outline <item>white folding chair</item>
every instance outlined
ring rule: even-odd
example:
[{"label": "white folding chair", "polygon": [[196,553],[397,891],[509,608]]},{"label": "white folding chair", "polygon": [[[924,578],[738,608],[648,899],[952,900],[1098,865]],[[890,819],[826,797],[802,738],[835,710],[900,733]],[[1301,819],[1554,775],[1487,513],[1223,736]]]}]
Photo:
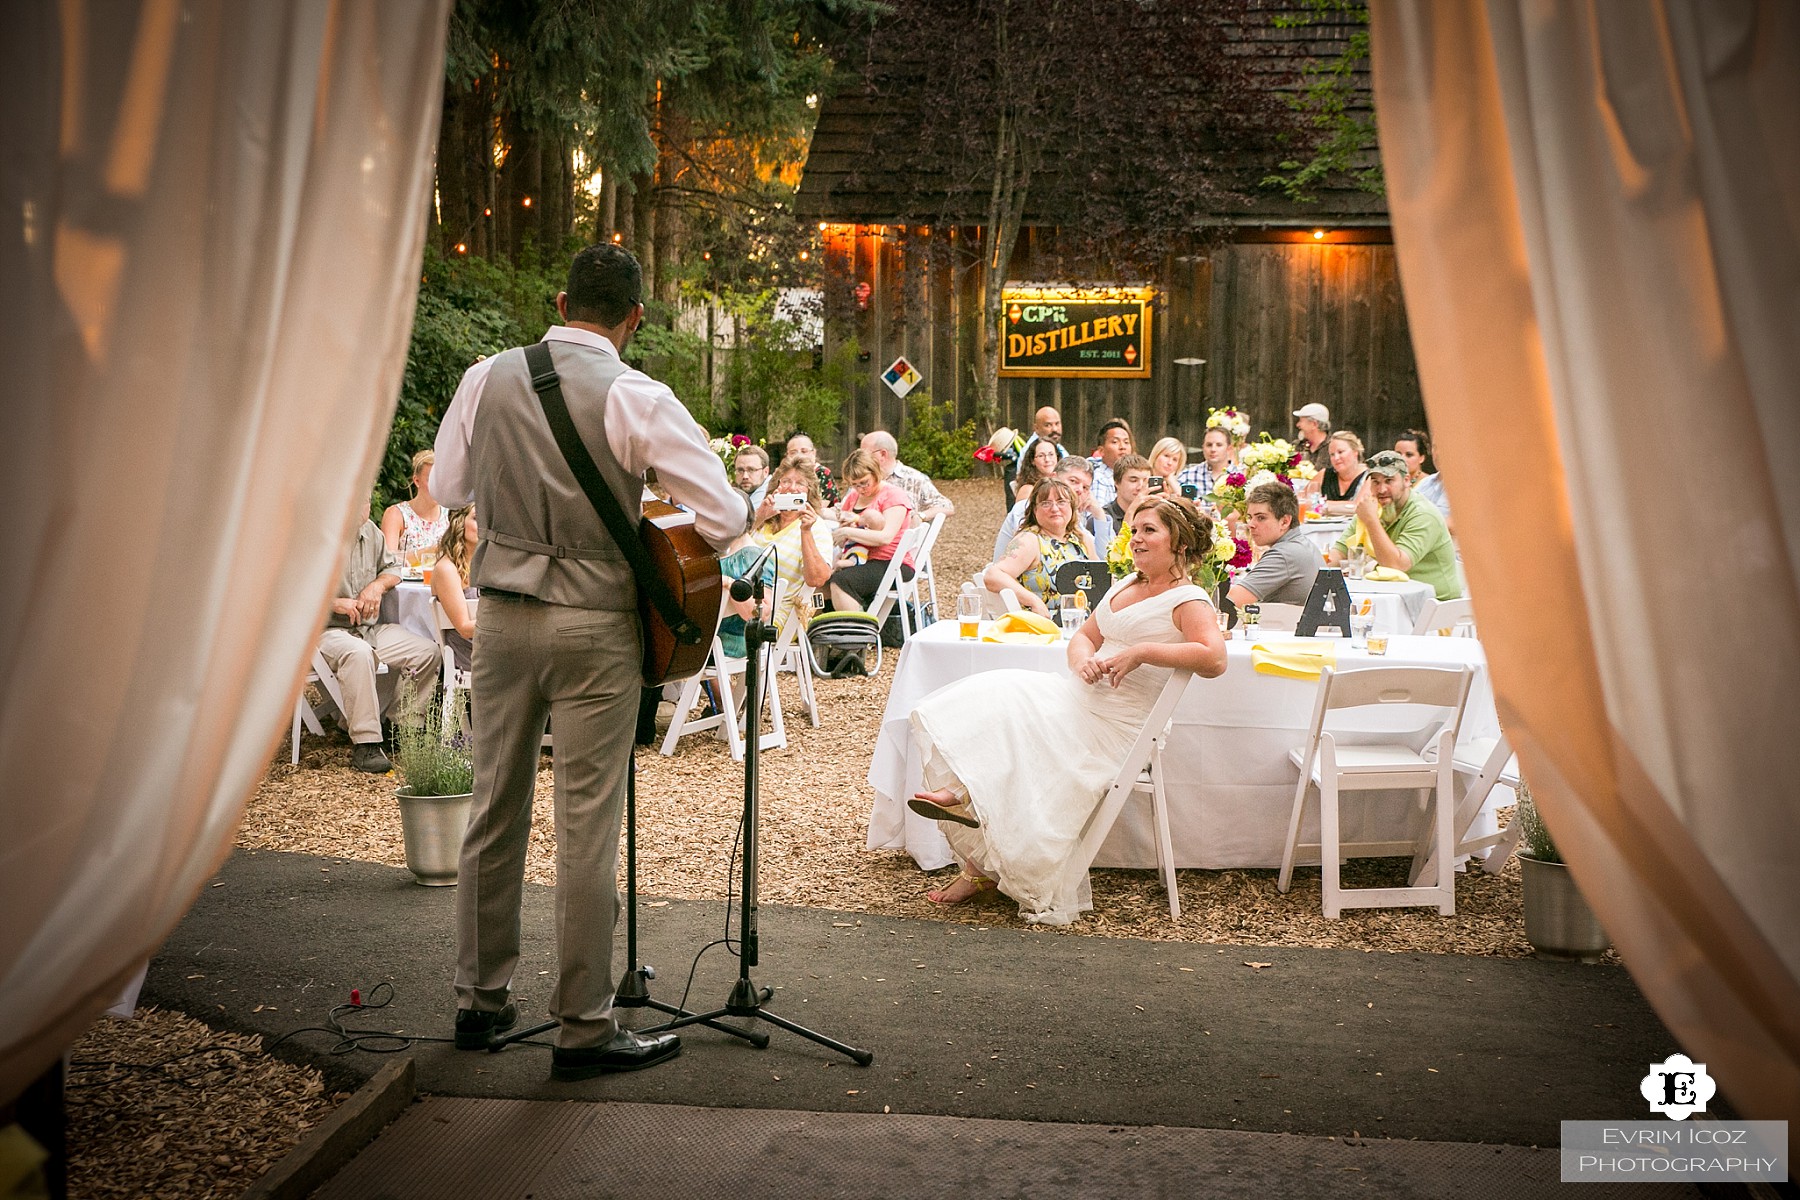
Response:
[{"label": "white folding chair", "polygon": [[1076,853],[1091,863],[1130,795],[1142,791],[1150,796],[1158,865],[1167,895],[1171,919],[1179,920],[1180,909],[1161,764],[1170,719],[1193,674],[1190,670],[1175,670],[1167,681],[1104,798],[1091,816],[1078,843]]},{"label": "white folding chair", "polygon": [[1258,627],[1262,632],[1291,632],[1296,630],[1300,619],[1304,613],[1304,607],[1295,603],[1260,603]]},{"label": "white folding chair", "polygon": [[[783,671],[796,674],[802,704],[812,727],[817,728],[820,724],[810,658],[810,645],[805,634],[806,623],[812,614],[813,588],[803,584],[796,590],[794,599],[776,642],[770,648],[769,689],[772,693],[776,688],[775,677]],[[781,589],[779,581],[776,590],[776,612],[780,612]]]},{"label": "white folding chair", "polygon": [[[925,527],[922,523],[902,531],[895,554],[890,558],[879,587],[869,601],[866,609],[880,627],[897,604],[904,638],[910,638],[916,631],[912,619],[918,595],[916,566],[912,580],[902,579],[901,567],[909,553],[914,552],[925,532]],[[882,648],[878,642],[873,673],[878,676],[881,668]]]},{"label": "white folding chair", "polygon": [[[1440,915],[1454,915],[1454,750],[1474,670],[1395,667],[1338,672],[1324,667],[1306,745],[1289,754],[1299,773],[1277,888],[1284,893],[1290,889],[1308,791],[1318,791],[1321,841],[1304,847],[1320,852],[1323,915],[1334,919],[1346,907],[1403,907],[1436,904]],[[1424,854],[1425,833],[1411,841],[1343,843],[1339,801],[1342,792],[1409,788],[1418,791],[1421,810],[1427,798],[1434,798],[1436,884],[1401,887],[1345,889],[1340,886],[1339,867],[1344,858],[1411,855],[1417,864]],[[1411,733],[1358,734],[1325,729],[1329,714],[1404,705],[1440,709],[1440,718]]]},{"label": "white folding chair", "polygon": [[[315,736],[322,736],[324,731],[317,713],[307,698],[306,687],[315,684],[319,686],[340,715],[345,713],[344,701],[338,682],[319,648],[314,646],[307,675],[296,701],[291,730],[291,766],[299,763],[299,745],[302,726]],[[386,674],[387,665],[378,661],[376,665],[376,675]]]},{"label": "white folding chair", "polygon": [[[745,749],[744,713],[754,710],[755,698],[737,696],[733,684],[747,675],[748,658],[734,658],[726,654],[721,639],[715,635],[706,664],[700,672],[682,682],[675,703],[675,711],[660,748],[661,755],[672,756],[679,738],[692,733],[716,731],[726,742],[732,758],[741,762]],[[761,680],[763,693],[771,712],[771,730],[761,736],[759,746],[762,751],[783,748],[787,745],[783,712],[771,665],[769,673]],[[699,700],[701,688],[709,679],[713,682],[718,712],[694,718],[691,712]],[[796,618],[789,618],[788,629],[794,626]]]},{"label": "white folding chair", "polygon": [[[434,596],[431,603],[433,618],[433,634],[440,654],[442,695],[440,729],[450,730],[455,710],[455,692],[468,691],[472,688],[472,672],[457,667],[453,649],[444,639],[444,631],[453,627],[442,605]],[[466,600],[471,618],[475,615],[479,601],[476,597]]]},{"label": "white folding chair", "polygon": [[1412,633],[1418,635],[1446,632],[1451,636],[1476,637],[1472,604],[1468,597],[1451,600],[1432,600],[1425,607],[1416,621]]},{"label": "white folding chair", "polygon": [[[1471,839],[1468,834],[1496,784],[1516,789],[1521,785],[1515,755],[1503,734],[1500,738],[1472,738],[1465,749],[1458,749],[1453,763],[1456,774],[1470,781],[1457,803],[1455,825],[1457,840],[1454,853],[1459,858],[1485,851],[1483,869],[1490,874],[1499,874],[1520,840],[1521,826],[1516,817],[1505,829]],[[1430,863],[1423,860],[1415,869],[1415,877],[1429,869]]]},{"label": "white folding chair", "polygon": [[930,599],[930,611],[935,618],[939,615],[938,600],[933,563],[933,551],[946,519],[944,515],[939,513],[921,522],[923,533],[915,553],[915,564],[914,589],[916,595],[918,585],[923,584]]}]

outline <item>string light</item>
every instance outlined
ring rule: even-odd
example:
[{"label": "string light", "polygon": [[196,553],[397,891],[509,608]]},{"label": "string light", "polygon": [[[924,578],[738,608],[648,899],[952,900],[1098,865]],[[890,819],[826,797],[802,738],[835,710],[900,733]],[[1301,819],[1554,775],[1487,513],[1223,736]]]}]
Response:
[{"label": "string light", "polygon": [[622,234],[618,232],[614,232],[611,239],[613,243],[617,244],[622,242]]},{"label": "string light", "polygon": [[491,208],[484,208],[484,216],[491,216],[492,212]]},{"label": "string light", "polygon": [[532,206],[532,199],[528,196],[524,196],[521,202],[523,207],[528,208]]},{"label": "string light", "polygon": [[467,248],[466,243],[459,242],[455,248],[457,253],[467,253]]},{"label": "string light", "polygon": [[799,253],[800,260],[805,261],[809,259],[809,251],[803,249]]}]

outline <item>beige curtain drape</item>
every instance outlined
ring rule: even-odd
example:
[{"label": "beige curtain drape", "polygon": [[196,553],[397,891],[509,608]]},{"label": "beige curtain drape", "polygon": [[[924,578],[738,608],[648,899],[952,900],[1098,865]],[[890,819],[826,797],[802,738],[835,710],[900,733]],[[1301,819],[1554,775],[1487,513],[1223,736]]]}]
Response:
[{"label": "beige curtain drape", "polygon": [[0,39],[10,63],[0,78],[0,305],[0,565],[0,957],[0,1101],[43,1070],[155,948],[228,850],[242,805],[269,760],[324,613],[350,516],[363,505],[388,430],[406,351],[431,188],[448,0],[68,0],[0,6]]},{"label": "beige curtain drape", "polygon": [[1657,1012],[1744,1116],[1800,1120],[1800,779],[1795,769],[1792,697],[1800,671],[1800,139],[1800,7],[1780,0],[1439,0],[1416,3],[1374,0],[1371,26],[1377,110],[1401,275],[1426,400],[1505,725],[1546,818],[1577,879]]}]

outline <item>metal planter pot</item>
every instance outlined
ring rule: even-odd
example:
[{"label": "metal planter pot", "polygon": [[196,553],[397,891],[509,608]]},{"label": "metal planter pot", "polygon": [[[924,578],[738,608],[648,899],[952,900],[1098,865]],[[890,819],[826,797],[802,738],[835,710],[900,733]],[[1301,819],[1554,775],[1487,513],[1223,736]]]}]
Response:
[{"label": "metal planter pot", "polygon": [[1543,861],[1521,853],[1519,857],[1523,875],[1525,929],[1527,938],[1538,954],[1546,957],[1597,962],[1611,943],[1564,864]]},{"label": "metal planter pot", "polygon": [[472,793],[446,796],[413,795],[409,787],[400,787],[396,793],[400,808],[407,865],[417,883],[427,886],[452,886],[457,883],[458,863],[471,805]]}]

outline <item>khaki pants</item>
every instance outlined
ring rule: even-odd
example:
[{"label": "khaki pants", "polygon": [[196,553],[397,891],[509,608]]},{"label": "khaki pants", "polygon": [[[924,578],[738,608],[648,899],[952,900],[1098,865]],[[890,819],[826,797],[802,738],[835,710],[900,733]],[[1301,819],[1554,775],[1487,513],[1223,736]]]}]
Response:
[{"label": "khaki pants", "polygon": [[[374,743],[382,740],[380,718],[391,713],[398,719],[412,721],[418,715],[421,696],[429,693],[441,661],[436,644],[396,624],[385,623],[362,629],[328,628],[321,637],[320,652],[337,680],[344,703],[344,719],[354,743]],[[376,674],[376,663],[388,664],[389,670],[385,677]]]},{"label": "khaki pants", "polygon": [[459,867],[455,991],[458,1007],[495,1012],[506,1003],[520,953],[522,888],[541,739],[548,719],[554,720],[554,795],[557,854],[556,919],[560,971],[549,1009],[561,1025],[557,1043],[569,1049],[609,1042],[619,1029],[613,1011],[612,943],[618,911],[617,877],[620,832],[641,682],[641,636],[637,614],[582,609],[485,594],[478,610],[472,680],[475,792]]}]

